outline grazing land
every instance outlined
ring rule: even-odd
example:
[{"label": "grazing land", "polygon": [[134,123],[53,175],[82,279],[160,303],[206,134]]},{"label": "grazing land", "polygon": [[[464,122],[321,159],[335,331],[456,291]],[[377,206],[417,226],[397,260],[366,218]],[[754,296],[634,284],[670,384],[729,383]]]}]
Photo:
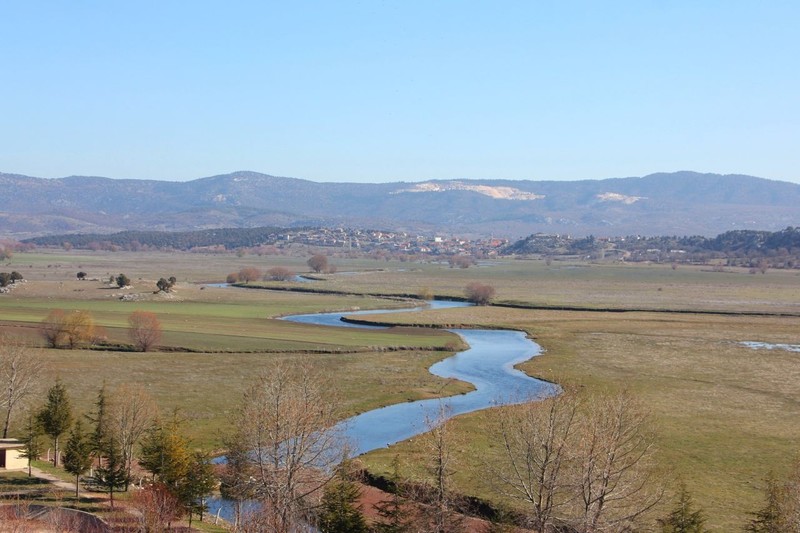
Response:
[{"label": "grazing land", "polygon": [[[134,309],[156,312],[164,327],[161,351],[144,353],[118,350],[44,350],[50,380],[60,375],[80,409],[88,410],[100,384],[141,383],[166,411],[178,406],[188,419],[195,443],[207,449],[217,448],[242,391],[267,359],[308,360],[339,386],[343,416],[394,402],[463,392],[470,387],[462,383],[447,383],[427,373],[427,366],[449,354],[459,339],[445,332],[402,327],[372,332],[303,326],[273,319],[291,313],[386,306],[388,301],[360,295],[409,295],[430,293],[440,297],[463,297],[465,285],[476,280],[497,288],[496,306],[392,314],[391,321],[403,327],[420,325],[512,328],[527,331],[546,352],[520,367],[529,374],[594,390],[628,389],[643,401],[652,414],[663,468],[674,478],[685,481],[697,504],[704,508],[713,531],[737,530],[762,503],[763,480],[769,472],[784,473],[796,458],[800,428],[800,354],[781,350],[755,350],[740,344],[745,341],[800,344],[800,275],[791,270],[771,270],[763,275],[732,268],[722,272],[691,266],[601,264],[559,261],[503,260],[463,269],[441,264],[331,258],[340,273],[318,275],[314,282],[257,282],[262,287],[305,291],[228,289],[203,286],[207,282],[223,282],[227,273],[249,266],[284,266],[305,274],[307,256],[262,257],[179,253],[51,252],[17,253],[3,269],[20,271],[28,281],[0,297],[0,328],[39,343],[37,325],[52,308],[90,310],[112,344],[127,343],[127,317]],[[459,417],[456,427],[466,436],[463,457],[478,457],[491,442],[480,436],[486,412]],[[415,441],[368,454],[363,460],[375,471],[386,472],[396,452],[404,458],[404,467],[413,470]],[[458,478],[461,491],[494,499],[476,464],[462,466]],[[179,280],[174,292],[153,294],[156,279],[173,275]],[[108,277],[123,272],[134,281],[131,289],[108,288]],[[78,270],[102,281],[76,281]],[[360,317],[384,322],[386,316]]]}]

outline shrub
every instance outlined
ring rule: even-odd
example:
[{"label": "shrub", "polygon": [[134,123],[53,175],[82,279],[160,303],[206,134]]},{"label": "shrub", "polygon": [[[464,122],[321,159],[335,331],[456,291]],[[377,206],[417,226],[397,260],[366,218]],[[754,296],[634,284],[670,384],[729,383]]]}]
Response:
[{"label": "shrub", "polygon": [[289,269],[285,267],[273,267],[268,270],[266,275],[264,279],[274,281],[290,281],[294,279],[295,273]]},{"label": "shrub", "polygon": [[123,288],[121,287],[129,286],[131,283],[130,279],[124,274],[120,273],[115,279],[115,281],[118,287]]},{"label": "shrub", "polygon": [[241,269],[238,273],[238,281],[242,282],[247,283],[260,280],[262,278],[263,274],[261,270],[255,267],[246,267]]},{"label": "shrub", "polygon": [[328,270],[328,260],[326,256],[322,254],[316,254],[307,260],[307,264],[313,271],[319,273]]},{"label": "shrub", "polygon": [[495,288],[493,286],[477,282],[473,282],[466,286],[465,292],[467,299],[477,305],[488,305],[494,297],[496,292]]}]

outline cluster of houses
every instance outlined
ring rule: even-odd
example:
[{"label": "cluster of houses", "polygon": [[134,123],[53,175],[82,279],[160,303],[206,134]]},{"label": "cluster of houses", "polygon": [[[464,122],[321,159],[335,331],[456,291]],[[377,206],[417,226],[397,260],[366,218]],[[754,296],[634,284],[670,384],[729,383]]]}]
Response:
[{"label": "cluster of houses", "polygon": [[345,228],[316,228],[294,231],[283,236],[283,242],[325,247],[332,247],[368,253],[379,251],[390,253],[448,255],[494,256],[508,243],[508,239],[490,238],[472,240],[457,237],[426,236],[397,231],[366,230]]}]

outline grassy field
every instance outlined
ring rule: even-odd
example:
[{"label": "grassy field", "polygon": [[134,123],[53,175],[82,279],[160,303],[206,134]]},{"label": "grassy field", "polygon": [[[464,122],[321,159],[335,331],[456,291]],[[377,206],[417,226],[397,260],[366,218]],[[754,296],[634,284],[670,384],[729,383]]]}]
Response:
[{"label": "grassy field", "polygon": [[[795,270],[770,270],[765,274],[750,274],[745,268],[726,268],[724,272],[714,272],[710,266],[679,265],[675,271],[667,264],[643,264],[571,262],[518,259],[492,260],[467,269],[451,268],[445,263],[382,261],[333,257],[329,260],[338,268],[335,274],[313,275],[324,281],[304,283],[278,283],[303,289],[386,294],[414,294],[427,289],[440,296],[463,297],[464,288],[471,280],[491,283],[497,290],[496,301],[541,306],[579,306],[598,309],[611,308],[681,309],[800,313],[800,273]],[[160,277],[176,276],[179,283],[224,282],[226,275],[248,265],[265,270],[275,266],[284,266],[298,273],[309,273],[306,261],[308,255],[252,256],[238,257],[228,254],[101,252],[81,252],[47,251],[47,253],[19,253],[3,266],[3,270],[18,270],[28,279],[59,281],[72,281],[79,269],[102,281],[123,271],[132,279],[136,290],[155,289],[155,281]]]},{"label": "grassy field", "polygon": [[800,287],[800,275],[795,271],[772,270],[765,274],[751,275],[744,269],[729,269],[725,272],[713,272],[709,266],[681,266],[674,271],[669,265],[562,263],[557,261],[548,266],[544,261],[524,260],[503,260],[494,262],[489,266],[455,270],[440,264],[387,265],[386,270],[366,271],[356,275],[330,275],[321,287],[348,291],[374,293],[389,292],[415,292],[428,287],[439,295],[463,297],[465,285],[474,280],[489,283],[497,289],[496,302],[541,306],[574,306],[598,309],[621,309],[633,307],[641,309],[679,309],[800,313],[800,301],[796,298]]},{"label": "grassy field", "polygon": [[[799,344],[800,278],[795,270],[752,275],[741,269],[714,273],[708,267],[690,266],[599,264],[509,260],[467,269],[451,269],[446,264],[333,259],[340,273],[322,276],[324,281],[288,284],[304,289],[372,294],[412,294],[429,290],[439,296],[462,296],[464,285],[475,280],[496,286],[498,302],[534,306],[570,306],[587,308],[587,312],[481,307],[392,315],[391,321],[409,325],[508,327],[526,331],[542,345],[546,353],[521,367],[529,373],[595,390],[629,388],[652,412],[662,464],[686,483],[696,502],[706,510],[713,531],[736,531],[761,504],[761,481],[771,469],[780,474],[797,458],[800,429],[800,354],[777,350],[754,350],[739,344],[744,341]],[[225,274],[246,266],[283,266],[306,272],[305,257],[236,257],[231,255],[99,253],[58,253],[17,254],[3,270],[18,269],[30,281],[9,295],[0,295],[0,324],[35,339],[33,327],[51,308],[90,309],[112,339],[124,342],[127,314],[136,308],[157,312],[165,326],[164,344],[201,352],[150,353],[46,350],[50,378],[61,375],[80,409],[87,409],[100,384],[141,383],[155,396],[164,411],[178,406],[190,420],[189,428],[198,445],[214,448],[244,387],[269,359],[307,359],[340,386],[343,416],[383,404],[467,390],[465,384],[446,384],[427,373],[426,368],[447,353],[433,350],[454,341],[451,336],[404,328],[371,333],[300,326],[268,318],[289,313],[376,307],[387,302],[365,297],[206,288],[197,283],[224,280]],[[477,457],[490,442],[482,435],[486,412],[460,417],[457,424],[465,436],[464,457]],[[75,282],[78,269],[100,279],[123,271],[134,280],[133,290],[108,289],[99,281]],[[398,451],[410,461],[416,456],[412,442],[367,455],[364,461],[381,471]],[[459,476],[463,491],[491,497],[478,470],[465,464]],[[157,277],[178,276],[178,290],[170,296],[152,294]],[[625,308],[722,312],[718,314],[599,311]],[[119,301],[120,295],[135,293],[138,301]],[[734,316],[740,312],[762,313],[766,316]]]},{"label": "grassy field", "polygon": [[[154,281],[135,281],[132,289],[111,288],[99,281],[78,281],[70,275],[55,281],[46,266],[25,275],[28,282],[15,288],[12,294],[0,295],[0,330],[39,345],[38,325],[51,309],[88,310],[112,343],[127,343],[127,318],[134,309],[156,312],[165,331],[160,345],[175,351],[142,353],[133,351],[41,349],[47,364],[45,383],[61,377],[80,412],[87,412],[103,382],[112,389],[125,382],[144,385],[164,412],[178,408],[187,421],[186,430],[197,446],[216,450],[244,390],[269,363],[276,360],[304,360],[335,381],[342,394],[342,417],[388,404],[471,390],[468,384],[442,380],[428,373],[427,367],[451,353],[443,349],[462,345],[458,336],[442,331],[425,331],[418,328],[395,328],[387,330],[365,330],[308,326],[275,319],[281,315],[342,309],[353,310],[411,304],[358,296],[337,296],[229,288],[216,288],[189,281],[180,282],[172,294],[153,294]],[[180,264],[196,259],[188,254],[156,254],[148,264],[166,263],[168,258],[179,264],[164,267],[165,272],[181,271]],[[64,264],[62,253],[47,263],[36,254],[40,264]],[[85,258],[67,257],[86,270]],[[135,297],[130,301],[119,300],[124,295]]]},{"label": "grassy field", "polygon": [[[677,479],[683,479],[699,505],[705,508],[714,531],[736,530],[762,502],[761,482],[769,471],[784,472],[797,457],[800,427],[800,354],[781,350],[754,350],[739,344],[745,341],[797,343],[798,319],[787,317],[738,317],[648,313],[613,313],[534,311],[497,308],[466,308],[409,316],[394,315],[397,321],[510,327],[528,331],[547,352],[520,367],[529,374],[594,390],[626,388],[642,399],[652,413],[662,465]],[[407,444],[372,454],[366,460],[378,470],[385,470],[394,453],[414,457]],[[479,435],[486,413],[463,416],[459,423],[469,435]],[[481,486],[481,477],[466,469],[461,483],[486,496],[489,489]],[[485,442],[475,439],[466,456],[479,457]]]}]

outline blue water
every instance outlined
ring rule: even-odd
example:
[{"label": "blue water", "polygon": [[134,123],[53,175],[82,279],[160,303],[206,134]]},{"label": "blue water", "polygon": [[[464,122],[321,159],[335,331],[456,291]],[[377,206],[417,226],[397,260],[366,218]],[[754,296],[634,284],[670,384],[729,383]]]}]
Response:
[{"label": "blue water", "polygon": [[[339,426],[350,444],[353,455],[358,455],[402,441],[430,430],[430,420],[437,420],[442,413],[449,417],[500,405],[506,405],[554,395],[560,391],[557,385],[532,378],[512,367],[541,353],[540,347],[521,332],[504,330],[453,329],[449,330],[459,335],[471,347],[431,366],[429,372],[446,379],[456,379],[471,383],[476,389],[465,394],[439,399],[423,400],[392,405],[363,413],[340,422]],[[466,302],[430,301],[426,307],[296,315],[283,318],[288,321],[325,326],[366,328],[377,329],[383,326],[365,326],[342,321],[343,316],[382,314],[469,306]],[[208,501],[212,515],[221,509],[220,516],[232,520],[233,510],[231,502],[215,498]]]},{"label": "blue water", "polygon": [[[559,391],[556,385],[532,378],[512,367],[542,352],[540,347],[521,332],[502,330],[456,329],[451,331],[461,336],[470,348],[435,364],[428,370],[436,376],[470,382],[476,389],[466,394],[446,398],[425,400],[396,404],[357,415],[341,422],[340,426],[351,443],[355,456],[410,438],[428,430],[429,421],[444,412],[452,416],[496,406],[550,396]],[[344,327],[364,327],[377,328],[381,326],[364,326],[341,321],[343,316],[351,316],[415,311],[428,308],[437,309],[469,306],[466,302],[432,301],[429,306],[410,309],[377,310],[288,316],[286,320],[308,324]]]}]

